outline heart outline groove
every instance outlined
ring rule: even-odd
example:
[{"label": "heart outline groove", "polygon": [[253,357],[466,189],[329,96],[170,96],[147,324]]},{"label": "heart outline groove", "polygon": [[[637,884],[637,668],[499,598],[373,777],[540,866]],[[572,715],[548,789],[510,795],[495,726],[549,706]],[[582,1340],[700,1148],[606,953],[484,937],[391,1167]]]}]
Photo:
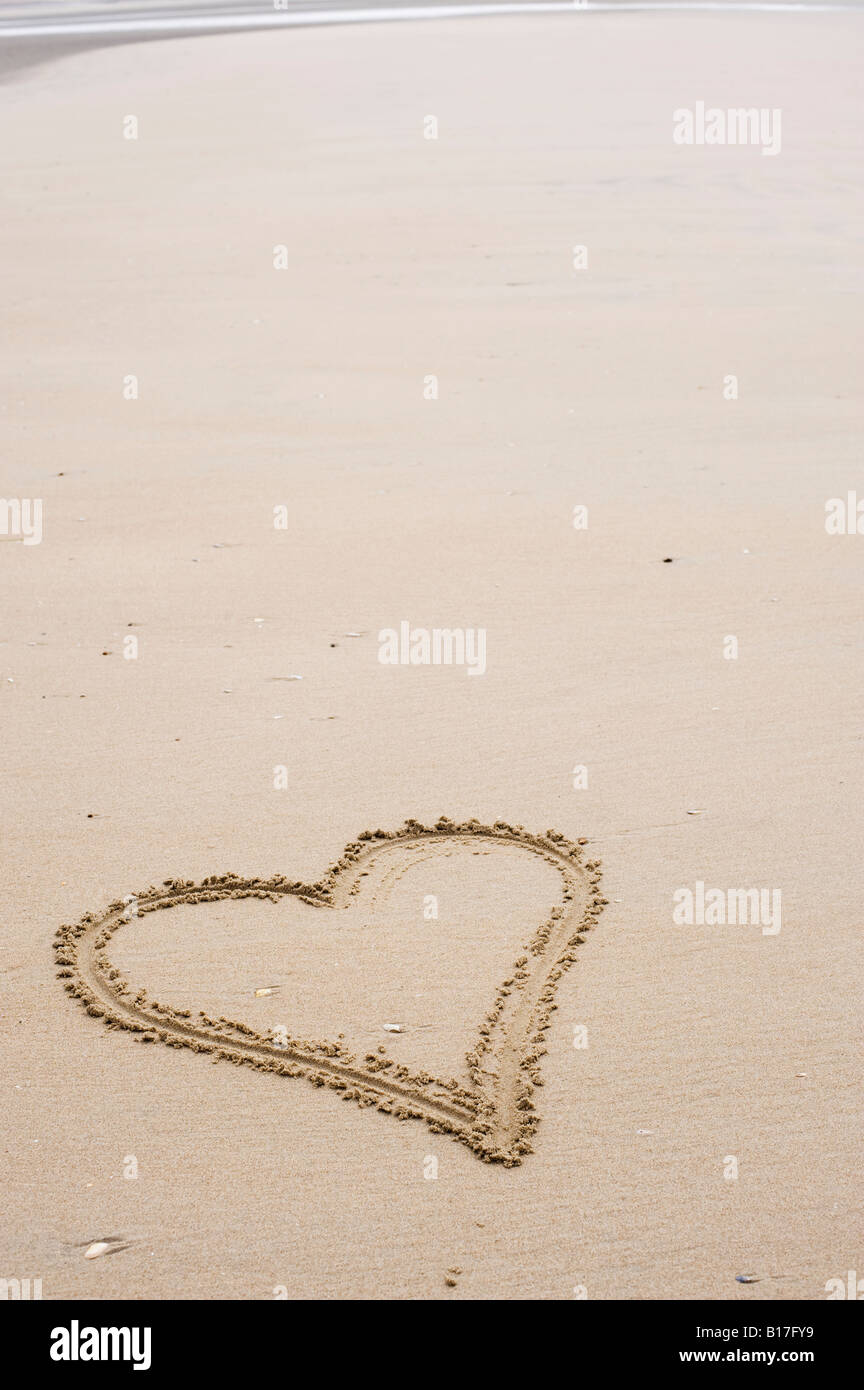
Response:
[{"label": "heart outline groove", "polygon": [[[140,1039],[211,1054],[212,1058],[298,1078],[339,1091],[343,1098],[403,1119],[421,1118],[433,1133],[448,1133],[485,1161],[516,1167],[531,1150],[539,1120],[532,1097],[542,1082],[539,1066],[560,980],[576,959],[576,950],[608,901],[600,892],[600,862],[583,858],[584,839],[574,843],[553,829],[540,836],[498,820],[491,827],[474,820],[458,823],[443,816],[431,827],[410,818],[396,831],[363,831],[317,883],[306,884],[277,875],[269,879],[240,877],[232,873],[205,878],[200,884],[175,878],[111,904],[101,913],[86,913],[77,924],[61,926],[54,935],[57,975],[90,1015],[139,1035]],[[561,901],[534,932],[498,989],[492,1006],[480,1026],[478,1040],[466,1056],[467,1081],[442,1080],[371,1052],[359,1063],[341,1041],[317,1043],[257,1032],[244,1023],[174,1008],[149,1000],[145,989],[133,990],[106,956],[106,947],[118,928],[150,912],[178,905],[253,897],[275,901],[292,895],[316,907],[338,909],[359,893],[372,862],[390,849],[449,841],[514,845],[539,855],[558,870],[563,882]]]}]

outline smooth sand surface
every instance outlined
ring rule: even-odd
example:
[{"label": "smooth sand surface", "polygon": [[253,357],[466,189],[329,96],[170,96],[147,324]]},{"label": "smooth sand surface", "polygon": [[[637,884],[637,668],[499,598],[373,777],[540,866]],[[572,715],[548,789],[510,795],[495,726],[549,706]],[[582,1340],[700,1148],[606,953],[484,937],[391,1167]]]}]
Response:
[{"label": "smooth sand surface", "polygon": [[[860,16],[617,15],[445,22],[140,43],[67,58],[4,85],[0,267],[7,344],[2,376],[3,496],[44,500],[42,544],[0,537],[3,861],[1,1276],[43,1278],[43,1296],[205,1298],[461,1298],[814,1299],[861,1262],[861,537],[826,535],[824,502],[860,485]],[[588,838],[609,902],[558,988],[537,1101],[536,1149],[518,1168],[484,1163],[462,1143],[310,1085],[110,1030],[64,994],[51,949],[56,928],[163,879],[234,873],[315,881],[360,831],[444,813]],[[515,851],[406,864],[359,907],[314,927],[303,904],[220,901],[148,915],[121,928],[111,947],[131,982],[169,1004],[330,1038],[442,1070],[457,1066],[518,947],[556,900],[545,865]],[[783,108],[783,153],[673,145],[672,110],[697,103]],[[405,619],[418,626],[487,629],[487,669],[381,666],[377,633]],[[697,883],[782,890],[782,927],[674,925],[673,893]],[[126,1248],[84,1261],[87,1244],[112,1235]],[[588,269],[572,269],[573,245],[588,246]],[[140,120],[139,140],[121,138],[127,114]],[[589,507],[588,530],[573,529],[575,505]]]}]

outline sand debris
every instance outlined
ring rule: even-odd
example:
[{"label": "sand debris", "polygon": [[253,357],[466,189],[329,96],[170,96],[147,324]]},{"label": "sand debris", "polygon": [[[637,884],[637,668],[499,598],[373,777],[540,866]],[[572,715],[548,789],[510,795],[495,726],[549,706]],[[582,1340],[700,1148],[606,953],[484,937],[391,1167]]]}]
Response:
[{"label": "sand debris", "polygon": [[128,1248],[128,1243],[121,1237],[106,1237],[89,1244],[84,1252],[84,1258],[90,1260],[95,1259],[108,1254],[120,1252]]}]

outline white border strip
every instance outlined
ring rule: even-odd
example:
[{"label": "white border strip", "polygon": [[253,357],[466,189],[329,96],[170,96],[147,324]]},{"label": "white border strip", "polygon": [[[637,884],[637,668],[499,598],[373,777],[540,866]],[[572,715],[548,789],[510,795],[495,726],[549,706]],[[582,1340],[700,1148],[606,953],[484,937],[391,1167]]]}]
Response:
[{"label": "white border strip", "polygon": [[319,25],[456,18],[490,15],[650,11],[775,12],[831,12],[860,10],[859,5],[798,3],[726,3],[722,0],[695,0],[684,3],[665,3],[661,0],[638,3],[624,0],[607,3],[600,0],[596,3],[519,3],[453,4],[405,7],[299,11],[290,13],[219,15],[210,17],[154,18],[54,22],[0,25],[0,38],[159,33],[193,33],[198,31],[241,30]]}]

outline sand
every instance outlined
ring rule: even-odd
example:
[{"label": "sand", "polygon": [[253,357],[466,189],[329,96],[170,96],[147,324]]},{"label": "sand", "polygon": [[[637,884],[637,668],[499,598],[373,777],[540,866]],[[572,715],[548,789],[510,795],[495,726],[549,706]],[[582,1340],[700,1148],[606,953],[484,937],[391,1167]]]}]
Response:
[{"label": "sand", "polygon": [[[428,828],[410,819],[398,832],[364,831],[319,882],[309,885],[283,877],[242,879],[238,874],[209,876],[200,884],[175,879],[112,903],[103,914],[85,914],[80,923],[61,926],[54,939],[57,974],[67,992],[81,1001],[89,1015],[137,1034],[143,1043],[159,1041],[209,1054],[214,1061],[228,1061],[330,1087],[346,1098],[402,1119],[424,1119],[434,1134],[450,1133],[485,1161],[515,1167],[533,1150],[531,1139],[538,1124],[534,1094],[542,1082],[539,1068],[556,1003],[557,984],[577,958],[576,950],[606,904],[599,887],[599,864],[591,860],[582,868],[583,850],[552,831],[543,838],[502,822],[486,827],[475,820],[459,825],[444,817]],[[355,960],[365,932],[373,930],[387,970],[398,968],[379,909],[407,875],[430,874],[430,860],[443,856],[497,857],[500,845],[526,850],[550,864],[561,875],[560,900],[521,947],[466,1053],[468,1086],[454,1076],[445,1080],[386,1056],[383,1044],[361,1061],[344,1046],[343,1033],[322,1042],[289,1034],[283,1024],[257,1030],[242,1021],[160,1003],[129,982],[106,952],[118,929],[164,908],[257,899],[278,903],[290,896],[314,907],[349,908],[353,896],[363,896],[355,939],[346,949]],[[316,923],[305,949],[320,970],[322,942],[346,928],[340,923]],[[236,933],[221,955],[236,976],[237,954]],[[294,932],[289,943],[293,962],[303,960],[302,933]],[[424,921],[437,922],[437,894],[424,907]],[[254,997],[271,997],[280,987],[264,986],[254,990]],[[403,1034],[405,1025],[383,1023],[385,1033]],[[463,883],[450,887],[461,903],[468,885]],[[409,1031],[436,1028],[435,1022],[409,1025]],[[322,1008],[321,985],[314,985],[316,1009]],[[178,982],[173,971],[166,988],[176,992]],[[410,954],[409,967],[417,970],[417,949]],[[471,972],[471,961],[462,961],[461,972]]]},{"label": "sand", "polygon": [[[109,47],[23,70],[0,90],[10,140],[3,145],[4,496],[43,500],[41,544],[0,536],[3,860],[2,1011],[4,1177],[0,1199],[0,1275],[42,1279],[44,1298],[356,1298],[823,1299],[826,1282],[860,1266],[861,771],[860,537],[827,534],[824,502],[860,485],[860,245],[858,13],[537,16],[183,39]],[[698,102],[783,109],[783,152],[674,145],[671,112]],[[697,884],[782,889],[783,929],[674,923],[673,894]],[[487,631],[487,668],[382,665],[377,634],[402,623]],[[345,899],[310,901],[350,845],[374,861]],[[572,889],[547,857],[586,840]],[[281,1026],[298,1076],[259,1051]],[[477,1114],[491,1094],[491,1162],[476,1151]],[[533,994],[507,983],[527,943]],[[88,942],[87,974],[63,959],[62,942]],[[363,1075],[310,1085],[323,1060]],[[106,1025],[144,991],[135,1027]],[[92,1013],[63,988],[85,983]]]}]

